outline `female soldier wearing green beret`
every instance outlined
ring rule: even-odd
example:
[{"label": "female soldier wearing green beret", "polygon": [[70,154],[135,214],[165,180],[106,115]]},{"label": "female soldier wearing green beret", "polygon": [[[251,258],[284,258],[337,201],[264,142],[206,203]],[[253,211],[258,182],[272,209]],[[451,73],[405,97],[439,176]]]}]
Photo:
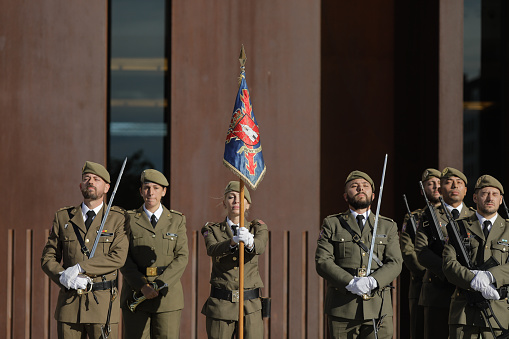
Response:
[{"label": "female soldier wearing green beret", "polygon": [[[244,339],[263,338],[263,324],[261,311],[260,290],[263,286],[258,267],[258,256],[264,253],[268,238],[268,230],[263,221],[256,219],[250,222],[244,221],[245,228],[238,228],[240,220],[240,183],[232,180],[225,188],[223,204],[228,216],[220,223],[208,223],[202,228],[201,232],[205,240],[208,255],[212,257],[211,288],[211,293],[201,312],[206,315],[206,327],[208,338],[232,338],[237,329],[239,309],[238,302],[239,276],[239,248],[238,244],[242,241],[245,245],[244,264]],[[251,204],[251,198],[248,190],[244,189],[245,196],[244,211],[248,211]]]}]

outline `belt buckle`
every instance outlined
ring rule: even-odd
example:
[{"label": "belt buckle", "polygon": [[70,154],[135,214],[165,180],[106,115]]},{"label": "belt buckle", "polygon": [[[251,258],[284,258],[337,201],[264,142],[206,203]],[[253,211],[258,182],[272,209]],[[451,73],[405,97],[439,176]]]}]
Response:
[{"label": "belt buckle", "polygon": [[157,267],[147,267],[146,270],[146,276],[148,277],[152,277],[157,276]]},{"label": "belt buckle", "polygon": [[366,277],[367,269],[364,267],[362,267],[357,269],[357,276],[360,277]]},{"label": "belt buckle", "polygon": [[237,303],[235,302],[239,302],[239,290],[232,290],[234,291],[230,291],[232,292],[231,301]]}]

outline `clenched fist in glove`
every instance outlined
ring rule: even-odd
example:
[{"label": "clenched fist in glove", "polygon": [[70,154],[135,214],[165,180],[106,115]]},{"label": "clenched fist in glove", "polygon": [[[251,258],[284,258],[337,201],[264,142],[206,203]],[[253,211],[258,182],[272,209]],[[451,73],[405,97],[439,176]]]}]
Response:
[{"label": "clenched fist in glove", "polygon": [[477,272],[474,278],[472,279],[470,284],[471,288],[482,293],[490,284],[495,282],[495,280],[492,274],[488,271],[477,271]]},{"label": "clenched fist in glove", "polygon": [[64,271],[60,272],[60,276],[59,280],[62,285],[69,289],[73,287],[70,286],[71,282],[75,280],[79,273],[82,273],[83,271],[79,264],[76,264],[76,265],[69,267]]},{"label": "clenched fist in glove", "polygon": [[484,298],[490,300],[499,300],[500,298],[500,296],[498,292],[495,288],[493,284],[489,284],[486,288],[481,291]]},{"label": "clenched fist in glove", "polygon": [[377,281],[373,277],[369,276],[370,277],[354,277],[349,283],[346,287],[347,290],[354,294],[361,296],[369,293],[378,286]]}]

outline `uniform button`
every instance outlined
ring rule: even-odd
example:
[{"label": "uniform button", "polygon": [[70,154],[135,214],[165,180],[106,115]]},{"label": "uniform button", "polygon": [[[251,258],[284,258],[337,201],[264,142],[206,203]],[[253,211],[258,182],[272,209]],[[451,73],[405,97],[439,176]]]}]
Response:
[{"label": "uniform button", "polygon": [[382,241],[378,242],[381,244],[382,244]]},{"label": "uniform button", "polygon": [[363,251],[362,256],[365,256],[367,254],[364,252]]},{"label": "uniform button", "polygon": [[234,281],[238,281],[238,278],[235,278]]},{"label": "uniform button", "polygon": [[106,239],[106,242],[109,242],[109,239]]},{"label": "uniform button", "polygon": [[429,279],[430,283],[432,280],[430,277]]},{"label": "uniform button", "polygon": [[344,238],[342,238],[341,241],[344,241]]},{"label": "uniform button", "polygon": [[64,240],[68,240],[68,237],[64,237]]},{"label": "uniform button", "polygon": [[488,246],[485,246],[485,249],[488,249]]},{"label": "uniform button", "polygon": [[88,243],[89,241],[89,239],[86,239],[85,242]]},{"label": "uniform button", "polygon": [[152,263],[154,263],[156,261],[152,259],[151,262]]},{"label": "uniform button", "polygon": [[234,270],[237,270],[239,268],[236,266],[235,265]]},{"label": "uniform button", "polygon": [[151,236],[154,238],[157,236],[154,234]]},{"label": "uniform button", "polygon": [[151,250],[155,250],[155,247],[151,247]]},{"label": "uniform button", "polygon": [[236,259],[237,261],[237,257],[233,257],[234,262]]},{"label": "uniform button", "polygon": [[173,241],[175,239],[172,237],[169,239]]}]

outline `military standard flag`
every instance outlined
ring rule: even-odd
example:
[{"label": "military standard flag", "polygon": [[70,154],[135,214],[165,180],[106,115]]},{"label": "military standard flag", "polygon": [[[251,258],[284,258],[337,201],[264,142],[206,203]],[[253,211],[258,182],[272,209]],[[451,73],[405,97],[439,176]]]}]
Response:
[{"label": "military standard flag", "polygon": [[242,66],[239,89],[237,94],[232,116],[226,138],[223,162],[225,166],[229,168],[254,190],[262,180],[266,171],[266,167],[263,159],[259,128],[253,112],[248,87],[246,81],[244,68]]}]

